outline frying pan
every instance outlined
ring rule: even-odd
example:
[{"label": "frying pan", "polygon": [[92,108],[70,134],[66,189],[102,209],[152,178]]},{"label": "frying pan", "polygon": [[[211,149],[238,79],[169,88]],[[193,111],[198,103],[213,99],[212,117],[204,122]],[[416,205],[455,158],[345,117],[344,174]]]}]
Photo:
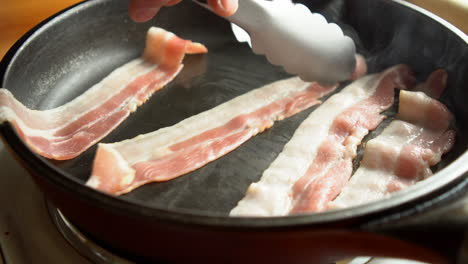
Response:
[{"label": "frying pan", "polygon": [[[73,160],[59,162],[45,159],[35,154],[21,141],[11,125],[3,124],[0,128],[4,140],[18,159],[30,173],[49,199],[84,233],[105,247],[139,263],[151,262],[172,263],[326,263],[357,255],[386,256],[410,258],[437,263],[452,263],[461,258],[458,251],[462,245],[467,220],[464,214],[450,214],[446,212],[467,194],[468,141],[468,105],[466,101],[468,94],[468,38],[452,26],[431,14],[400,1],[378,0],[328,1],[303,1],[310,9],[321,13],[344,28],[345,33],[355,40],[359,52],[366,56],[370,72],[377,72],[398,63],[410,64],[419,80],[424,80],[434,69],[443,68],[449,72],[448,87],[441,99],[455,115],[457,135],[455,147],[434,170],[438,172],[432,177],[387,199],[352,208],[315,214],[264,218],[248,217],[244,218],[228,217],[228,213],[242,196],[250,183],[259,179],[263,170],[271,163],[300,123],[314,108],[277,123],[274,127],[250,140],[231,153],[189,174],[168,182],[149,184],[121,197],[112,197],[86,187],[84,183],[89,175],[96,148],[92,148]],[[133,23],[127,16],[127,1],[97,0],[82,3],[60,13],[37,26],[16,43],[3,59],[0,66],[2,86],[10,89],[17,98],[31,108],[44,109],[58,106],[74,98],[122,64],[140,55],[143,47],[146,30],[152,25],[160,26],[185,38],[204,43],[211,50],[208,54],[187,57],[183,72],[168,86],[156,94],[135,113],[102,141],[115,142],[171,125],[262,85],[289,76],[280,68],[269,64],[264,57],[254,55],[246,44],[236,41],[227,22],[190,2],[186,1],[174,7],[163,9],[153,21],[141,24]]]}]

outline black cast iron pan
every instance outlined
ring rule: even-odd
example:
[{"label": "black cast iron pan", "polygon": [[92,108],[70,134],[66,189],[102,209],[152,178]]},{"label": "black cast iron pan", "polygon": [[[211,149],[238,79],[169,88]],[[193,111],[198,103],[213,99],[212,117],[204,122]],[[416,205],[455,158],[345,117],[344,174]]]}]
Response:
[{"label": "black cast iron pan", "polygon": [[[9,124],[1,125],[1,132],[9,147],[31,174],[52,202],[81,230],[107,247],[139,262],[185,262],[248,263],[269,261],[275,263],[325,263],[356,255],[398,256],[443,263],[455,261],[464,235],[465,220],[444,218],[450,225],[428,220],[427,211],[432,215],[465,195],[467,186],[468,105],[465,101],[468,96],[468,41],[465,35],[443,21],[412,6],[399,1],[379,0],[328,1],[304,1],[312,10],[322,12],[327,18],[340,24],[357,43],[359,52],[366,56],[370,72],[376,72],[398,63],[410,64],[421,81],[434,69],[443,68],[449,71],[448,88],[442,98],[456,116],[457,142],[454,148],[435,169],[439,172],[431,178],[386,200],[344,210],[300,216],[265,218],[230,218],[226,215],[242,196],[250,183],[259,179],[262,172],[281,150],[299,124],[314,108],[278,123],[274,127],[244,144],[238,149],[192,173],[168,182],[149,184],[121,197],[112,197],[87,188],[84,183],[90,172],[95,146],[75,159],[62,162],[47,160],[32,153],[22,142]],[[17,98],[31,108],[46,109],[61,105],[78,95],[122,64],[138,56],[142,51],[146,30],[152,25],[160,26],[182,37],[205,43],[211,52],[207,54],[186,57],[184,71],[167,87],[156,94],[133,115],[102,141],[115,142],[170,125],[262,85],[288,76],[281,68],[270,65],[263,57],[254,55],[246,44],[236,42],[227,22],[188,1],[174,7],[163,9],[154,20],[139,25],[128,18],[126,1],[97,0],[82,3],[44,22],[18,41],[0,63],[2,86],[11,90]],[[432,239],[436,231],[450,240]]]}]

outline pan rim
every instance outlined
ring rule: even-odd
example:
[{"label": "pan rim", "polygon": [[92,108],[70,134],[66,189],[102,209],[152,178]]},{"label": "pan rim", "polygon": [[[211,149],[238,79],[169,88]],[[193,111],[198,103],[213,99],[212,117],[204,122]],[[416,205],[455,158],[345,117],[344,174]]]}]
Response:
[{"label": "pan rim", "polygon": [[[189,212],[181,211],[173,211],[152,207],[127,198],[116,197],[105,194],[86,186],[68,173],[62,171],[29,149],[19,137],[12,125],[5,123],[0,126],[0,132],[3,136],[5,142],[26,165],[41,173],[36,175],[65,191],[77,194],[79,198],[100,208],[121,213],[124,212],[150,219],[157,219],[166,222],[211,227],[254,228],[267,228],[290,227],[319,224],[329,224],[383,213],[407,204],[426,201],[436,193],[452,187],[468,176],[466,165],[468,158],[468,151],[466,151],[450,164],[430,178],[402,191],[390,199],[381,200],[355,207],[335,211],[331,211],[315,214],[273,217],[236,217],[194,213],[194,209]],[[0,62],[0,76],[3,84],[5,76],[7,76],[12,62],[21,51],[22,47],[48,27],[56,22],[77,11],[107,2],[112,0],[98,0],[78,3],[50,17],[39,24],[17,41]],[[428,11],[410,3],[400,0],[391,0],[396,4],[402,5],[430,18],[449,30],[468,44],[468,36],[450,23]]]}]

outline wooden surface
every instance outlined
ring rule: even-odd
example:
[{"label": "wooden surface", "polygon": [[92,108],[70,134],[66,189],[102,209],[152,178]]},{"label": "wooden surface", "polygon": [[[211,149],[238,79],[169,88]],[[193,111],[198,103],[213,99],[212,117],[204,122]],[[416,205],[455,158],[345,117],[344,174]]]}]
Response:
[{"label": "wooden surface", "polygon": [[53,14],[69,6],[81,1],[78,0],[0,0],[0,58],[2,58],[7,51],[15,42],[18,39],[25,33],[40,22]]},{"label": "wooden surface", "polygon": [[436,14],[456,26],[467,34],[468,34],[468,0],[407,0]]}]

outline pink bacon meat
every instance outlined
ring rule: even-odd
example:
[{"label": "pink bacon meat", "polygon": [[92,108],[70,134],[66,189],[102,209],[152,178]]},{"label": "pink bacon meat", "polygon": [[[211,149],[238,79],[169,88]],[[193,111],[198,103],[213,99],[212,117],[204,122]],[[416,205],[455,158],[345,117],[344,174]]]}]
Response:
[{"label": "pink bacon meat", "polygon": [[400,96],[399,111],[396,119],[389,124],[380,135],[367,143],[362,161],[360,166],[342,192],[334,201],[329,204],[330,209],[354,206],[366,203],[387,197],[391,194],[412,185],[421,180],[431,176],[432,172],[430,168],[440,162],[442,155],[450,150],[455,140],[455,131],[449,128],[453,118],[449,110],[441,103],[429,97],[425,93],[437,98],[444,91],[447,74],[444,70],[438,70],[431,74],[425,84],[418,86],[418,90],[426,93],[401,91]]},{"label": "pink bacon meat", "polygon": [[7,89],[0,89],[0,123],[7,121],[13,125],[22,139],[27,143],[30,148],[42,156],[53,159],[62,160],[74,158],[108,134],[123,121],[155,92],[161,89],[177,75],[183,67],[181,63],[186,53],[204,53],[208,50],[201,44],[182,39],[160,28],[154,27],[148,30],[144,55],[116,69],[101,81],[73,100],[57,108],[41,111],[29,109],[15,99]]},{"label": "pink bacon meat", "polygon": [[249,186],[246,195],[231,212],[231,216],[243,216],[247,215],[262,216],[275,216],[301,212],[315,212],[324,210],[329,202],[338,195],[351,175],[352,171],[352,159],[356,156],[357,146],[368,131],[375,128],[384,118],[380,113],[394,104],[394,88],[407,89],[414,85],[414,78],[409,68],[404,65],[398,65],[378,74],[368,75],[357,80],[330,98],[310,115],[301,125],[276,159],[263,174],[259,182],[253,183]]},{"label": "pink bacon meat", "polygon": [[160,129],[154,132],[120,142],[109,144],[99,144],[93,167],[92,174],[86,185],[110,194],[117,195],[126,193],[146,183],[160,181],[167,181],[199,168],[235,149],[241,144],[257,134],[272,126],[275,121],[283,119],[318,103],[319,98],[333,91],[337,86],[324,87],[316,83],[306,83],[296,77],[275,82],[235,98],[212,109],[186,119],[173,126]]}]

